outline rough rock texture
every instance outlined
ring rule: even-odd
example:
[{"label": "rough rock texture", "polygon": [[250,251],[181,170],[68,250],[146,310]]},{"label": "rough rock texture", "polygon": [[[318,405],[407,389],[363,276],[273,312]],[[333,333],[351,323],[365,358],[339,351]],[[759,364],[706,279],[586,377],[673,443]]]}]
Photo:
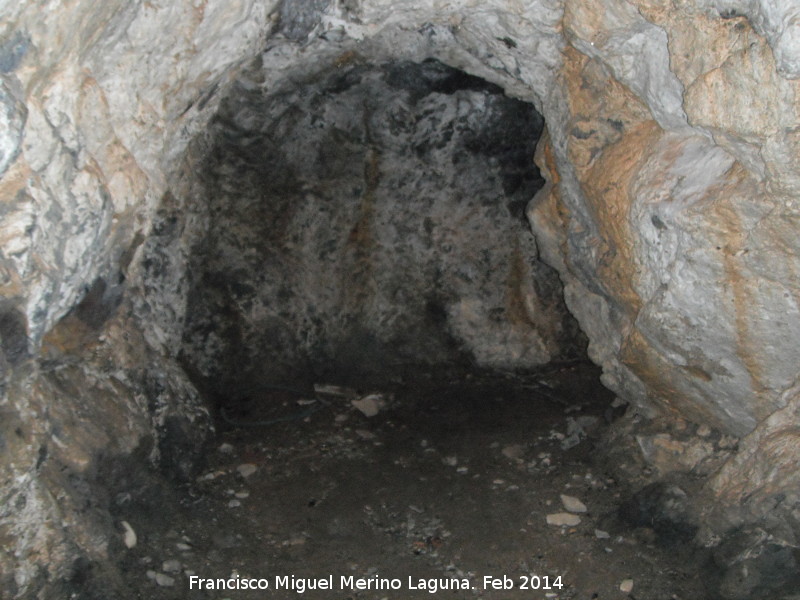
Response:
[{"label": "rough rock texture", "polygon": [[[112,2],[101,3],[0,2],[0,288],[3,298],[0,307],[0,448],[4,457],[0,472],[0,587],[3,597],[67,598],[75,590],[88,591],[87,575],[100,578],[120,539],[110,513],[144,486],[131,475],[144,465],[159,464],[171,476],[188,477],[210,423],[198,395],[172,357],[178,351],[154,321],[147,322],[142,280],[150,275],[141,263],[143,241],[151,232],[153,215],[166,189],[170,165],[214,110],[213,91],[261,46],[270,7],[260,2],[170,3]],[[181,304],[166,298],[181,319]]]},{"label": "rough rock texture", "polygon": [[[539,164],[548,182],[528,210],[542,257],[561,274],[567,303],[590,339],[590,355],[604,368],[604,382],[645,414],[677,414],[743,438],[738,452],[707,484],[724,513],[714,527],[776,514],[781,528],[767,533],[794,547],[800,534],[795,478],[780,465],[798,463],[796,396],[798,365],[800,137],[798,130],[799,23],[797,3],[786,0],[561,0],[422,3],[415,0],[365,0],[361,2],[239,1],[62,3],[0,0],[0,251],[3,463],[0,478],[1,579],[14,597],[31,597],[68,579],[77,556],[97,557],[113,534],[106,516],[95,520],[74,509],[64,483],[42,471],[51,459],[95,482],[102,453],[126,454],[143,444],[158,448],[158,394],[181,389],[175,414],[193,415],[198,401],[172,360],[179,347],[189,284],[185,266],[210,221],[195,205],[192,160],[205,152],[185,154],[188,141],[204,128],[238,69],[261,51],[266,84],[309,74],[311,64],[345,67],[358,53],[418,62],[431,57],[499,85],[509,94],[534,103],[546,120],[549,140],[539,146]],[[80,302],[98,297],[109,315],[84,338],[99,341],[103,353],[75,345],[48,359],[42,343]],[[58,424],[82,414],[83,426],[98,427],[85,448],[74,429]],[[726,593],[734,598],[738,580],[732,574]],[[144,380],[162,382],[149,392]],[[50,459],[56,446],[66,455]]]},{"label": "rough rock texture", "polygon": [[563,305],[560,281],[552,269],[536,260],[536,246],[524,217],[524,207],[542,183],[531,160],[543,121],[532,106],[506,97],[499,88],[438,63],[389,62],[375,67],[354,56],[350,64],[317,74],[309,81],[266,89],[254,83],[263,79],[261,62],[234,85],[208,132],[210,150],[203,166],[209,230],[195,250],[186,333],[185,359],[220,389],[230,391],[246,381],[275,381],[290,374],[325,368],[336,371],[385,372],[388,364],[452,362],[465,353],[482,366],[510,369],[532,367],[581,352],[577,327]]}]

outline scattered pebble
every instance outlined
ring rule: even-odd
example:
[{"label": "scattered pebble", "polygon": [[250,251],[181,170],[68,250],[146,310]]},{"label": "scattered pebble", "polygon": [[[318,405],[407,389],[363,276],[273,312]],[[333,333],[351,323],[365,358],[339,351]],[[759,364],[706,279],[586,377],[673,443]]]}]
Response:
[{"label": "scattered pebble", "polygon": [[191,546],[188,544],[181,542],[176,544],[176,548],[182,551],[187,551],[191,550]]},{"label": "scattered pebble", "polygon": [[458,458],[455,456],[449,456],[442,459],[443,464],[454,467],[458,464]]},{"label": "scattered pebble", "polygon": [[350,401],[353,406],[369,418],[376,416],[385,405],[383,394],[371,394],[358,399]]},{"label": "scattered pebble", "polygon": [[202,475],[197,478],[197,482],[210,481],[216,479],[216,478],[225,474],[223,471],[212,471],[214,472],[209,472]]},{"label": "scattered pebble", "polygon": [[171,559],[163,562],[162,565],[162,570],[166,573],[177,573],[181,571],[182,567],[181,562],[175,559]]},{"label": "scattered pebble", "polygon": [[320,394],[343,397],[351,396],[355,395],[355,391],[350,388],[329,384],[314,384],[314,389],[315,393]]},{"label": "scattered pebble", "polygon": [[710,427],[704,424],[698,427],[697,431],[697,435],[701,437],[706,437],[710,435],[711,431]]},{"label": "scattered pebble", "polygon": [[575,497],[567,495],[560,495],[561,501],[564,507],[568,512],[575,513],[583,513],[587,512],[587,507],[582,501]]},{"label": "scattered pebble", "polygon": [[172,577],[163,573],[155,573],[155,580],[158,585],[162,587],[172,587],[175,583],[175,579]]},{"label": "scattered pebble", "polygon": [[245,490],[243,490],[235,493],[235,497],[239,499],[244,499],[249,497],[250,493],[249,491]]},{"label": "scattered pebble", "polygon": [[363,429],[358,429],[354,432],[361,438],[367,440],[374,440],[377,436],[373,432]]},{"label": "scattered pebble", "polygon": [[524,452],[524,446],[517,444],[505,446],[502,450],[502,454],[510,459],[517,459],[521,458]]},{"label": "scattered pebble", "polygon": [[564,512],[548,514],[546,517],[547,524],[557,526],[575,526],[581,523],[581,519],[578,515]]},{"label": "scattered pebble", "polygon": [[125,530],[123,536],[123,540],[126,547],[130,549],[137,545],[137,536],[131,525],[126,521],[121,521],[121,524]]},{"label": "scattered pebble", "polygon": [[456,469],[456,472],[460,474],[464,474],[468,473],[469,468],[465,466],[461,466]]},{"label": "scattered pebble", "polygon": [[232,454],[234,450],[234,448],[232,444],[228,443],[224,443],[219,446],[218,450],[220,453],[227,454]]},{"label": "scattered pebble", "polygon": [[621,582],[619,587],[620,591],[624,593],[628,593],[632,592],[634,585],[634,581],[631,579],[626,579]]},{"label": "scattered pebble", "polygon": [[238,473],[244,478],[248,478],[256,472],[257,466],[251,463],[245,463],[238,466],[237,469]]},{"label": "scattered pebble", "polygon": [[611,535],[607,532],[599,529],[595,529],[594,534],[597,539],[609,539]]},{"label": "scattered pebble", "polygon": [[228,507],[231,508],[235,508],[241,506],[241,502],[237,499],[233,499],[228,502]]}]

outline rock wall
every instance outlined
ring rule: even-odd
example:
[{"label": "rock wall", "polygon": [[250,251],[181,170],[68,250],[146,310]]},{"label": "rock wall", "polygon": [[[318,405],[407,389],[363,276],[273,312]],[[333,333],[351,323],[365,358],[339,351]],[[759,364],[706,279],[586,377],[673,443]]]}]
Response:
[{"label": "rock wall", "polygon": [[524,216],[525,205],[543,183],[531,160],[543,123],[533,106],[505,96],[499,88],[436,62],[375,62],[375,53],[365,53],[341,65],[290,83],[280,82],[267,88],[254,84],[270,66],[262,60],[236,82],[208,130],[207,155],[202,164],[206,189],[193,199],[207,207],[208,231],[194,252],[184,354],[188,363],[229,397],[234,390],[299,374],[337,376],[387,372],[406,364],[446,364],[468,358],[485,367],[512,369],[529,368],[582,354],[579,330],[565,308],[556,271],[536,260],[536,246]]},{"label": "rock wall", "polygon": [[[194,460],[211,423],[198,395],[176,363],[177,344],[169,342],[169,329],[146,316],[150,301],[143,294],[150,274],[141,259],[152,238],[154,217],[186,145],[216,109],[213,94],[264,44],[270,6],[263,2],[149,3],[123,0],[99,3],[0,2],[0,349],[0,450],[0,596],[62,598],[91,591],[91,580],[103,581],[95,597],[107,596],[114,587],[109,560],[121,546],[119,513],[148,487],[143,469],[156,463],[172,477],[191,477]],[[175,296],[163,300],[171,306],[173,319],[182,320],[183,302]],[[177,247],[163,262],[180,269],[182,255]]]},{"label": "rock wall", "polygon": [[[548,141],[539,145],[538,162],[548,182],[528,209],[542,257],[561,274],[567,303],[590,339],[590,355],[604,368],[604,383],[647,414],[678,414],[741,438],[739,454],[708,480],[707,492],[718,501],[720,530],[772,514],[783,523],[781,543],[796,546],[800,519],[796,487],[778,466],[800,458],[796,429],[798,338],[798,94],[800,23],[796,2],[772,0],[560,0],[423,3],[413,0],[282,2],[245,1],[56,3],[0,2],[0,250],[3,464],[0,479],[0,536],[4,541],[0,577],[13,597],[30,597],[71,578],[76,555],[101,556],[115,537],[103,505],[93,520],[72,505],[64,483],[42,471],[60,461],[87,481],[96,480],[102,453],[125,455],[134,447],[159,447],[159,398],[169,398],[175,414],[202,414],[193,393],[171,361],[180,345],[187,293],[186,264],[208,221],[192,202],[195,185],[189,141],[203,129],[239,68],[261,52],[265,87],[294,73],[301,79],[311,61],[342,66],[359,50],[418,62],[431,57],[502,86],[508,94],[533,103],[546,119]],[[87,326],[77,307],[84,300],[107,316]],[[82,451],[78,430],[88,423],[98,428]],[[68,344],[73,338],[96,341],[100,346]],[[73,430],[59,423],[83,415]]]}]

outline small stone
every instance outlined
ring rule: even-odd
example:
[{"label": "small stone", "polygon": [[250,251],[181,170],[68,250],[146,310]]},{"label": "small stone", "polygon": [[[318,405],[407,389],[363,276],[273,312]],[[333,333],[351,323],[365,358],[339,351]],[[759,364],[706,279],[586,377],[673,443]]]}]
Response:
[{"label": "small stone", "polygon": [[374,440],[377,436],[373,432],[363,429],[356,429],[355,431],[356,435],[363,439],[368,440]]},{"label": "small stone", "polygon": [[711,431],[710,427],[704,424],[698,427],[697,431],[697,435],[700,437],[706,437],[710,435]]},{"label": "small stone", "polygon": [[248,478],[256,472],[257,466],[251,463],[245,463],[238,466],[237,469],[238,473],[244,478]]},{"label": "small stone", "polygon": [[354,396],[356,392],[350,388],[329,384],[314,384],[314,390],[316,394],[335,396],[341,397]]},{"label": "small stone", "polygon": [[382,394],[371,394],[362,398],[351,401],[351,404],[368,418],[376,416],[384,406],[384,398]]},{"label": "small stone", "polygon": [[524,446],[517,444],[505,446],[502,450],[502,454],[506,457],[513,460],[521,458],[524,452]]},{"label": "small stone", "polygon": [[175,582],[174,578],[168,575],[161,573],[155,573],[155,580],[158,585],[162,587],[170,587],[174,586]]},{"label": "small stone", "polygon": [[235,508],[241,506],[241,502],[239,500],[235,499],[234,499],[230,501],[229,500],[228,507],[231,508]]},{"label": "small stone", "polygon": [[596,529],[595,528],[594,533],[594,534],[597,539],[609,539],[611,535],[607,532],[602,530]]},{"label": "small stone", "polygon": [[147,570],[146,573],[147,578],[153,580],[155,580],[156,576],[156,572],[152,570]]},{"label": "small stone", "polygon": [[239,499],[245,499],[249,497],[250,493],[249,491],[245,490],[243,490],[235,493],[235,497]]},{"label": "small stone", "polygon": [[634,585],[634,581],[631,579],[626,579],[621,582],[619,587],[620,591],[624,593],[628,593],[632,592]]},{"label": "small stone", "polygon": [[176,548],[182,551],[187,551],[191,550],[191,546],[188,544],[181,542],[180,542],[176,544]]},{"label": "small stone", "polygon": [[218,450],[220,453],[227,454],[232,454],[234,450],[234,448],[232,444],[228,443],[224,443],[219,446]]},{"label": "small stone", "polygon": [[449,456],[442,459],[443,464],[454,467],[458,464],[458,458],[455,456]]},{"label": "small stone", "polygon": [[562,512],[558,513],[553,513],[546,516],[547,525],[560,526],[576,526],[581,523],[581,518],[577,515],[571,513]]},{"label": "small stone", "polygon": [[173,559],[163,561],[162,566],[162,570],[166,573],[177,573],[181,571],[182,567],[180,561]]},{"label": "small stone", "polygon": [[583,513],[587,512],[587,508],[585,504],[577,498],[572,496],[562,494],[560,497],[562,503],[564,507],[568,512],[575,513]]},{"label": "small stone", "polygon": [[125,530],[123,536],[123,541],[126,547],[130,549],[136,546],[138,541],[137,536],[131,525],[126,521],[121,521],[121,524]]}]

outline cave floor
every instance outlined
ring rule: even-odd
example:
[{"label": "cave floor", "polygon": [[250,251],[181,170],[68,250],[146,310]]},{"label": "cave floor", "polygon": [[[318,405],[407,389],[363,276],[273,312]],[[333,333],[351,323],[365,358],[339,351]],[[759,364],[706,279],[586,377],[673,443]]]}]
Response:
[{"label": "cave floor", "polygon": [[[147,599],[319,598],[324,599],[462,598],[523,599],[691,599],[704,597],[699,570],[683,547],[658,547],[648,529],[626,530],[614,516],[623,495],[622,487],[606,475],[595,445],[610,417],[612,396],[597,383],[597,371],[583,364],[554,369],[533,379],[498,375],[455,376],[424,374],[410,375],[362,390],[381,392],[384,404],[378,414],[368,418],[345,397],[329,395],[323,407],[305,418],[258,427],[236,427],[221,422],[203,474],[158,510],[121,512],[138,534],[138,544],[127,551],[123,564],[126,588]],[[264,578],[270,587],[263,591],[190,589],[190,578],[228,578],[237,574],[242,578]],[[578,497],[588,508],[575,526],[548,525],[546,515],[565,512],[560,495]],[[291,393],[272,390],[261,392],[288,414],[304,408]],[[374,589],[376,577],[399,580],[400,590]],[[299,591],[303,582],[321,579],[334,589]],[[453,578],[471,588],[466,590],[430,590]],[[367,579],[373,589],[351,590],[348,576]],[[289,584],[295,576],[296,589],[276,588],[282,576]],[[272,418],[253,409],[246,419]],[[620,591],[621,583],[633,580],[632,591]]]}]

